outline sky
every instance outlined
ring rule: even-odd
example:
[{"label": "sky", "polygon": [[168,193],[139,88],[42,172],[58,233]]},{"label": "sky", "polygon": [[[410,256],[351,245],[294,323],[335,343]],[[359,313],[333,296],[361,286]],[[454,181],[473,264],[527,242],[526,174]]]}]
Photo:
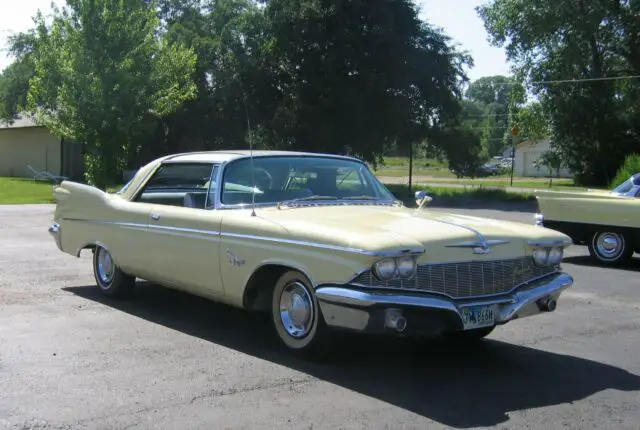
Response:
[{"label": "sky", "polygon": [[[487,34],[480,19],[475,11],[475,7],[488,2],[486,0],[416,0],[416,4],[421,8],[421,18],[435,26],[440,27],[463,49],[470,52],[474,60],[475,66],[467,72],[472,81],[484,76],[501,75],[509,75],[509,69],[503,48],[491,47],[487,39]],[[22,0],[12,3],[11,7],[3,7],[0,16],[0,70],[4,69],[12,60],[7,57],[5,48],[7,35],[25,30],[33,26],[32,18],[39,9],[46,15],[50,12],[50,5],[53,0]],[[56,0],[55,4],[62,5],[64,0]]]}]

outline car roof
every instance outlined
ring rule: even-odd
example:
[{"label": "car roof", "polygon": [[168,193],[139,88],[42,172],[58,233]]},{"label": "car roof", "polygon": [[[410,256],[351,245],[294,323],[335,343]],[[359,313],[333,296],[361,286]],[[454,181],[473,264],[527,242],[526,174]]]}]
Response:
[{"label": "car roof", "polygon": [[267,150],[219,150],[215,151],[189,152],[171,155],[162,158],[162,162],[181,163],[214,162],[224,162],[240,158],[247,158],[251,156],[255,158],[275,156],[291,156],[314,157],[332,158],[363,162],[355,157],[334,154],[306,152]]}]

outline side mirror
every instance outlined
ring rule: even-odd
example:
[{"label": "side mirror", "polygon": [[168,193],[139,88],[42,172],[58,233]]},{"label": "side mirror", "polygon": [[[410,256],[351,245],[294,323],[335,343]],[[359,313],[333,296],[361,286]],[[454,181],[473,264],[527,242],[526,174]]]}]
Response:
[{"label": "side mirror", "polygon": [[415,196],[415,200],[419,210],[421,209],[433,200],[433,198],[427,195],[425,191],[416,191]]}]

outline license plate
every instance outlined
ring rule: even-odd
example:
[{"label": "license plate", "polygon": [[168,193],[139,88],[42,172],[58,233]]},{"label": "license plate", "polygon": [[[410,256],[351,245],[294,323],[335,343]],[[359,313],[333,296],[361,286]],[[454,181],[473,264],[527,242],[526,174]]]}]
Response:
[{"label": "license plate", "polygon": [[464,330],[468,330],[483,327],[495,325],[496,313],[496,307],[493,305],[483,305],[481,306],[465,307],[461,309],[461,313],[463,322]]}]

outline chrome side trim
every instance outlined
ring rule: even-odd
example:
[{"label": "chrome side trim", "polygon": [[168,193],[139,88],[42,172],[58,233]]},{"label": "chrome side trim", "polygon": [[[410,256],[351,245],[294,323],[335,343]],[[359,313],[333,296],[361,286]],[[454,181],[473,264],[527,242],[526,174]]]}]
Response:
[{"label": "chrome side trim", "polygon": [[331,325],[341,327],[350,327],[354,324],[346,313],[337,312],[336,307],[347,309],[353,308],[363,310],[378,306],[391,308],[396,307],[408,307],[425,311],[436,310],[448,311],[458,316],[462,324],[462,308],[480,305],[496,305],[498,312],[496,324],[504,324],[514,319],[530,316],[542,312],[538,304],[539,300],[547,297],[558,298],[562,292],[573,285],[574,280],[569,274],[561,272],[537,282],[529,288],[498,298],[490,300],[472,301],[456,301],[444,298],[425,295],[391,294],[387,293],[359,291],[348,286],[319,286],[315,293],[320,303],[321,308],[327,304],[332,305],[332,318]]},{"label": "chrome side trim", "polygon": [[355,248],[321,243],[290,239],[253,235],[223,232],[220,236],[235,238],[262,241],[281,243],[324,249],[343,252],[353,253],[377,257],[395,257],[414,254],[421,254],[425,252],[425,248],[412,248],[394,251],[370,251],[359,248]]},{"label": "chrome side trim", "polygon": [[573,242],[571,241],[567,241],[559,239],[555,240],[531,240],[526,243],[530,246],[540,247],[563,246],[568,246],[573,244]]},{"label": "chrome side trim", "polygon": [[223,232],[211,230],[196,229],[148,224],[131,223],[101,220],[87,220],[71,218],[64,218],[67,220],[97,224],[102,224],[113,225],[126,228],[155,230],[158,231],[169,231],[178,233],[199,234],[210,236],[224,237],[295,245],[342,252],[352,253],[376,257],[396,257],[408,255],[421,254],[425,252],[425,248],[411,248],[394,251],[369,251],[364,249],[299,240],[265,236]]}]

